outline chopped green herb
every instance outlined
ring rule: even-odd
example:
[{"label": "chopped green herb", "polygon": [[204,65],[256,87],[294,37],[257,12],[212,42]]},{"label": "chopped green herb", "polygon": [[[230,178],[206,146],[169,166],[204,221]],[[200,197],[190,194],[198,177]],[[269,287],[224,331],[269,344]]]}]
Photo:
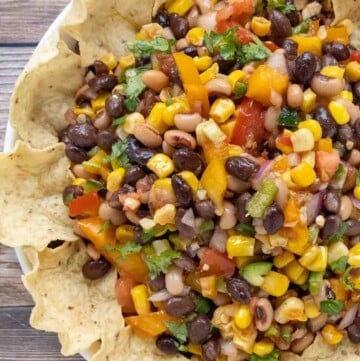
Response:
[{"label": "chopped green herb", "polygon": [[110,251],[115,251],[120,253],[119,259],[120,257],[120,259],[125,257],[131,254],[140,252],[142,248],[141,245],[137,244],[133,242],[128,242],[122,245],[116,246],[105,245],[105,250]]},{"label": "chopped green herb", "polygon": [[333,271],[338,271],[342,273],[344,273],[346,269],[347,266],[348,256],[343,256],[330,263],[330,269]]},{"label": "chopped green herb", "polygon": [[151,279],[152,279],[156,278],[162,271],[162,273],[166,273],[173,260],[179,258],[180,256],[180,252],[172,250],[168,250],[164,251],[158,255],[153,255],[146,258],[146,262],[149,269],[149,275]]},{"label": "chopped green herb", "polygon": [[171,53],[171,48],[175,43],[175,39],[166,39],[162,37],[157,37],[151,40],[136,40],[127,44],[129,51],[133,53],[136,59],[137,58],[145,57],[148,58],[156,51]]},{"label": "chopped green herb", "polygon": [[130,112],[134,112],[137,107],[139,103],[140,102],[138,98],[134,97],[129,97],[124,100],[124,105],[127,111]]},{"label": "chopped green herb", "polygon": [[312,225],[307,229],[309,230],[308,239],[309,243],[313,243],[317,240],[319,233],[319,229],[316,225]]},{"label": "chopped green herb", "polygon": [[329,314],[330,315],[335,315],[339,314],[342,310],[344,306],[344,304],[342,301],[336,300],[326,300],[320,302],[320,312]]},{"label": "chopped green herb", "polygon": [[201,224],[199,230],[201,234],[212,230],[215,228],[214,221],[212,220],[204,220]]},{"label": "chopped green herb", "polygon": [[217,290],[222,292],[225,293],[227,292],[227,289],[226,284],[223,278],[217,278],[216,281],[216,285],[215,285]]},{"label": "chopped green herb", "polygon": [[240,81],[236,82],[234,89],[234,99],[240,99],[246,94],[247,88],[247,84],[242,82],[238,82]]},{"label": "chopped green herb", "polygon": [[141,237],[144,243],[146,243],[152,240],[153,238],[158,237],[166,233],[167,229],[167,227],[165,226],[161,226],[157,225],[149,229],[145,230],[142,231],[142,235]]},{"label": "chopped green herb", "polygon": [[103,159],[103,163],[107,164],[111,162],[112,161],[116,162],[117,166],[120,167],[127,167],[130,165],[128,155],[127,157],[126,151],[128,144],[126,140],[119,140],[112,146],[112,150],[111,154]]},{"label": "chopped green herb", "polygon": [[254,237],[256,233],[254,228],[251,224],[247,223],[241,223],[237,225],[236,224],[235,231],[250,237]]},{"label": "chopped green herb", "polygon": [[181,342],[186,342],[188,334],[186,325],[185,323],[181,323],[169,322],[165,321],[164,323],[166,327],[174,337],[178,339]]},{"label": "chopped green herb", "polygon": [[247,63],[251,61],[259,61],[268,58],[271,53],[269,49],[265,47],[262,43],[257,44],[249,43],[250,44],[243,45],[241,48],[244,54],[245,54],[246,62]]},{"label": "chopped green herb", "polygon": [[145,71],[149,70],[149,67],[141,67],[139,68],[131,68],[126,70],[125,73],[126,84],[125,89],[125,93],[128,97],[133,98],[137,97],[138,96],[145,90],[146,86],[143,82],[142,79],[142,75]]},{"label": "chopped green herb", "polygon": [[211,309],[212,305],[210,300],[200,295],[196,294],[195,296],[196,300],[196,307],[195,312],[199,314],[207,314]]},{"label": "chopped green herb", "polygon": [[286,107],[282,109],[282,110],[277,121],[279,125],[289,128],[296,128],[300,120],[300,118],[298,115],[297,111],[294,109],[288,108]]},{"label": "chopped green herb", "polygon": [[104,186],[101,183],[97,181],[92,179],[87,179],[84,187],[85,193],[93,191],[97,191],[103,189]]},{"label": "chopped green herb", "polygon": [[284,14],[288,14],[293,11],[297,9],[295,7],[293,4],[289,4],[284,1],[286,0],[268,0],[267,6],[268,4],[268,9],[275,9],[280,11],[284,13]]},{"label": "chopped green herb", "polygon": [[351,267],[349,267],[344,273],[341,277],[340,280],[341,282],[348,290],[353,291],[355,289],[355,285],[354,284],[349,278],[349,274],[351,270]]},{"label": "chopped green herb", "polygon": [[109,220],[108,220],[104,222],[101,227],[99,231],[97,232],[100,233],[101,233],[107,230],[112,226],[112,222]]},{"label": "chopped green herb", "polygon": [[349,228],[349,224],[346,222],[342,222],[339,229],[333,236],[328,239],[328,243],[336,242],[343,238],[343,237],[348,229]]},{"label": "chopped green herb", "polygon": [[120,117],[113,120],[112,122],[112,126],[123,126],[124,124],[126,119],[126,115],[121,117]]},{"label": "chopped green herb", "polygon": [[281,337],[285,342],[289,344],[291,341],[291,334],[289,330],[285,329],[281,329],[280,332]]},{"label": "chopped green herb", "polygon": [[279,329],[273,325],[272,325],[266,330],[264,335],[267,337],[278,337],[279,335]]},{"label": "chopped green herb", "polygon": [[250,356],[250,361],[278,361],[279,359],[279,351],[277,350],[275,350],[271,352],[271,353],[264,356],[258,356],[254,354]]},{"label": "chopped green herb", "polygon": [[310,26],[310,19],[306,19],[298,25],[296,26],[292,29],[292,33],[296,35],[296,34],[307,33],[308,33]]},{"label": "chopped green herb", "polygon": [[320,291],[323,283],[323,277],[324,273],[322,272],[310,272],[308,280],[309,287],[309,291],[311,295],[315,296],[315,295],[319,294]]},{"label": "chopped green herb", "polygon": [[178,343],[176,345],[179,351],[182,352],[187,352],[189,351],[188,346]]}]

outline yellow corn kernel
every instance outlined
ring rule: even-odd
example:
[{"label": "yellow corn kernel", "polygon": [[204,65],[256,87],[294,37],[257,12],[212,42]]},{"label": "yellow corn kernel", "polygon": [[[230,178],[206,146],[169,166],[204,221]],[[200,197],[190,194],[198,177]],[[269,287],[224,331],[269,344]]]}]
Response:
[{"label": "yellow corn kernel", "polygon": [[[227,121],[227,122],[220,125],[220,129],[229,137],[231,137],[233,133],[236,124],[236,120],[229,120],[231,121]],[[241,154],[244,152],[242,151],[243,152],[239,154]],[[229,146],[231,145],[230,143]]]},{"label": "yellow corn kernel", "polygon": [[81,115],[83,114],[89,117],[91,118],[89,119],[94,119],[96,114],[95,113],[92,108],[88,107],[81,108],[79,107],[75,107],[74,109],[73,107],[73,112],[77,115]]},{"label": "yellow corn kernel", "polygon": [[263,291],[267,292],[268,294],[272,296],[279,297],[285,294],[288,289],[290,281],[288,277],[286,275],[273,271],[269,271],[264,278],[264,280],[260,287]]},{"label": "yellow corn kernel", "polygon": [[171,13],[176,13],[182,16],[186,14],[193,6],[194,4],[193,0],[173,0],[175,1],[171,1],[170,3],[167,7],[168,12]]},{"label": "yellow corn kernel", "polygon": [[252,31],[258,36],[264,36],[268,34],[270,30],[271,24],[271,22],[267,19],[263,17],[255,16],[253,16],[250,25]]},{"label": "yellow corn kernel", "polygon": [[155,222],[160,225],[175,224],[175,217],[176,209],[174,205],[172,204],[167,204],[162,207],[156,210],[153,217]]},{"label": "yellow corn kernel", "polygon": [[317,145],[317,149],[320,150],[331,153],[333,151],[332,140],[331,138],[321,138],[318,143]]},{"label": "yellow corn kernel", "polygon": [[334,345],[339,344],[342,340],[344,336],[339,330],[337,330],[335,326],[330,324],[328,324],[324,326],[325,327],[321,330],[321,334],[323,339],[326,343],[330,345]]},{"label": "yellow corn kernel", "polygon": [[85,171],[89,173],[94,174],[100,175],[102,163],[103,163],[103,159],[108,155],[103,150],[99,150],[96,154],[87,161],[84,161],[82,164]]},{"label": "yellow corn kernel", "polygon": [[[203,28],[199,27],[194,27],[190,29],[186,35],[186,40],[192,45],[198,46],[202,45],[205,33],[205,31]],[[211,64],[210,62],[210,64],[209,67]]]},{"label": "yellow corn kernel", "polygon": [[343,104],[340,103],[335,101],[331,101],[328,106],[330,112],[337,124],[342,125],[343,125],[349,122],[350,118],[350,116],[346,108]]},{"label": "yellow corn kernel", "polygon": [[239,269],[246,266],[246,265],[251,263],[255,261],[254,257],[245,256],[241,256],[239,257],[234,257],[235,262],[238,269]]},{"label": "yellow corn kernel", "polygon": [[203,56],[199,57],[197,56],[193,58],[193,60],[197,69],[200,71],[204,71],[209,68],[212,64],[212,58],[209,56]]},{"label": "yellow corn kernel", "polygon": [[246,74],[244,71],[240,70],[234,70],[234,71],[230,73],[227,77],[229,83],[230,83],[232,91],[234,92],[236,83],[239,82],[240,82],[245,79]]},{"label": "yellow corn kernel", "polygon": [[310,131],[312,133],[313,137],[316,142],[319,141],[322,136],[322,129],[318,121],[317,121],[313,119],[310,119],[303,121],[298,124],[298,128],[302,129],[306,129]]},{"label": "yellow corn kernel", "polygon": [[134,234],[134,226],[126,224],[125,225],[121,225],[116,228],[116,239],[121,243],[125,243],[129,241],[133,240]]},{"label": "yellow corn kernel", "polygon": [[275,310],[274,315],[275,321],[281,324],[285,324],[291,321],[301,321],[303,322],[307,320],[307,317],[305,313],[305,308],[303,300],[296,297],[289,297]]},{"label": "yellow corn kernel", "polygon": [[147,314],[151,312],[151,306],[149,301],[148,300],[148,293],[146,285],[142,284],[136,286],[131,289],[131,295],[134,305],[136,311],[138,315],[142,315]]},{"label": "yellow corn kernel", "polygon": [[229,98],[217,98],[213,104],[212,105],[210,109],[209,116],[213,119],[218,123],[223,123],[226,121],[234,114],[235,110],[235,105],[233,101]]},{"label": "yellow corn kernel", "polygon": [[328,248],[328,261],[327,259],[328,264],[330,264],[335,261],[342,257],[347,257],[349,253],[349,249],[348,248],[342,241],[337,241],[339,242],[334,242],[329,245]]},{"label": "yellow corn kernel", "polygon": [[152,186],[152,190],[161,190],[169,192],[173,192],[173,190],[170,178],[161,178],[163,179],[158,179],[154,182]]},{"label": "yellow corn kernel", "polygon": [[301,162],[306,162],[312,167],[316,166],[315,165],[315,158],[316,160],[315,152],[313,151],[309,151],[304,153],[301,155]]},{"label": "yellow corn kernel", "polygon": [[234,156],[238,156],[244,153],[244,149],[239,146],[234,144],[229,144],[228,149],[228,156],[230,157]]},{"label": "yellow corn kernel", "polygon": [[201,288],[201,292],[202,296],[212,299],[216,297],[217,295],[217,289],[216,287],[217,277],[213,275],[210,276],[202,277],[199,280]]},{"label": "yellow corn kernel", "polygon": [[274,349],[274,343],[268,339],[262,339],[262,340],[255,343],[253,349],[253,353],[257,355],[258,356],[263,357],[271,353]]},{"label": "yellow corn kernel", "polygon": [[352,266],[353,267],[360,267],[360,243],[358,243],[349,250],[349,253],[348,264]]},{"label": "yellow corn kernel", "polygon": [[218,144],[226,139],[226,135],[221,129],[217,123],[212,119],[208,120],[210,121],[203,122],[199,124],[196,128],[196,135],[197,143],[202,146],[206,140],[207,140],[214,144]]},{"label": "yellow corn kernel", "polygon": [[205,84],[211,80],[215,78],[219,71],[219,67],[218,63],[215,63],[205,71],[200,74],[200,79],[202,84]]},{"label": "yellow corn kernel", "polygon": [[85,187],[86,181],[86,179],[82,178],[75,178],[72,183],[72,185],[77,186]]},{"label": "yellow corn kernel", "polygon": [[352,61],[348,63],[345,68],[345,73],[347,77],[350,82],[355,82],[360,80],[360,63],[359,63],[356,61]]},{"label": "yellow corn kernel", "polygon": [[308,318],[314,318],[319,316],[320,314],[320,312],[315,302],[313,297],[310,295],[303,297],[304,305],[305,309],[305,313]]},{"label": "yellow corn kernel", "polygon": [[305,113],[309,113],[313,111],[315,109],[317,96],[310,88],[309,88],[305,90],[303,96],[303,101],[300,108],[301,108],[301,111]]},{"label": "yellow corn kernel", "polygon": [[136,34],[135,39],[140,40],[150,40],[162,35],[163,33],[163,28],[157,23],[150,23],[142,26],[139,32]]},{"label": "yellow corn kernel", "polygon": [[339,95],[341,98],[349,100],[351,102],[353,102],[353,93],[350,91],[342,90],[344,91],[341,91]]},{"label": "yellow corn kernel", "polygon": [[251,325],[252,321],[252,314],[249,306],[247,305],[240,305],[238,309],[236,311],[234,317],[234,322],[237,328],[240,329],[245,329],[249,327]]},{"label": "yellow corn kernel", "polygon": [[125,69],[134,66],[136,61],[134,54],[130,53],[129,54],[120,58],[119,63],[121,67],[121,68]]},{"label": "yellow corn kernel", "polygon": [[314,137],[312,133],[309,129],[304,127],[297,130],[290,136],[294,152],[304,152],[309,151],[313,149],[315,144],[314,141]]},{"label": "yellow corn kernel", "polygon": [[311,247],[306,250],[306,251],[299,260],[300,264],[308,270],[311,271],[316,272],[320,272],[325,271],[325,270],[327,266],[328,248],[324,246],[312,245]]},{"label": "yellow corn kernel", "polygon": [[185,114],[190,113],[191,110],[188,101],[184,98],[179,98],[181,97],[177,98],[175,102],[166,107],[163,112],[162,115],[162,120],[169,126],[174,126],[174,121],[175,115],[180,114]]},{"label": "yellow corn kernel", "polygon": [[353,194],[355,198],[360,199],[360,186],[356,186],[353,191]]},{"label": "yellow corn kernel", "polygon": [[171,158],[165,154],[159,153],[158,153],[149,159],[149,160],[146,165],[149,169],[155,173],[159,178],[164,178],[168,176],[173,173],[174,169],[174,166],[173,162]]},{"label": "yellow corn kernel", "polygon": [[106,100],[109,95],[108,93],[106,93],[99,95],[95,100],[91,100],[91,104],[92,108],[96,114],[99,110],[104,109]]},{"label": "yellow corn kernel", "polygon": [[286,266],[295,259],[295,255],[288,251],[284,251],[283,253],[274,257],[273,262],[276,268],[282,268]]},{"label": "yellow corn kernel", "polygon": [[126,172],[125,168],[120,167],[110,173],[107,180],[107,190],[110,192],[114,192],[118,190],[121,186],[126,173]]},{"label": "yellow corn kernel", "polygon": [[244,351],[249,354],[253,354],[253,347],[255,343],[257,335],[257,331],[254,326],[250,326],[249,328],[243,329],[234,328],[233,342],[237,349]]},{"label": "yellow corn kernel", "polygon": [[163,121],[163,113],[166,108],[166,107],[165,103],[160,102],[156,102],[158,103],[155,103],[149,115],[146,120],[148,124],[154,127],[155,128],[162,134],[168,129],[168,125]]},{"label": "yellow corn kernel", "polygon": [[314,170],[309,163],[305,162],[304,162],[290,170],[290,173],[292,181],[298,186],[303,187],[307,187],[314,183],[316,179],[316,174]]},{"label": "yellow corn kernel", "polygon": [[128,134],[134,134],[135,128],[139,125],[145,123],[145,120],[144,116],[140,113],[138,112],[134,112],[127,115],[126,115],[123,127],[124,131]]},{"label": "yellow corn kernel", "polygon": [[194,195],[196,193],[199,187],[199,181],[194,173],[190,171],[183,171],[179,173],[176,174],[179,176],[184,179],[184,180],[190,187]]},{"label": "yellow corn kernel", "polygon": [[111,172],[111,171],[106,165],[102,164],[100,168],[100,174],[101,178],[105,181],[107,181],[107,179],[109,175]]},{"label": "yellow corn kernel", "polygon": [[117,61],[113,53],[108,53],[100,58],[101,61],[107,66],[109,70],[114,70],[117,65]]},{"label": "yellow corn kernel", "polygon": [[322,75],[333,78],[337,78],[342,79],[344,75],[345,71],[345,69],[335,65],[329,65],[324,67],[323,67],[320,72]]},{"label": "yellow corn kernel", "polygon": [[228,238],[227,242],[226,247],[228,254],[231,257],[246,256],[253,256],[254,254],[255,238],[242,235],[233,235]]},{"label": "yellow corn kernel", "polygon": [[[284,267],[283,271],[289,278],[292,282],[299,285],[303,284],[306,280],[308,276],[308,272],[298,261],[294,259],[294,260]],[[305,277],[305,281],[304,280]]]}]

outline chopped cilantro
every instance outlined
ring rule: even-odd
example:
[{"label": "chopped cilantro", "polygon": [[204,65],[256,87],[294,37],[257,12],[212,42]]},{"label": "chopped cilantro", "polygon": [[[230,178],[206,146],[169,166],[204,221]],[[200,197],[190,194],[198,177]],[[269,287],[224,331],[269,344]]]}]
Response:
[{"label": "chopped cilantro", "polygon": [[256,233],[254,228],[251,224],[245,223],[240,223],[235,227],[235,231],[250,237],[254,237]]},{"label": "chopped cilantro", "polygon": [[258,61],[263,60],[269,57],[270,53],[269,49],[268,49],[261,43],[262,44],[258,44],[248,43],[250,44],[243,45],[241,49],[242,49],[243,53],[245,54],[246,62],[247,63],[251,61]]},{"label": "chopped cilantro", "polygon": [[121,117],[120,117],[113,120],[112,122],[112,126],[123,126],[124,124],[126,119],[126,115]]},{"label": "chopped cilantro", "polygon": [[175,39],[166,39],[162,37],[156,37],[155,39],[149,40],[136,40],[127,44],[129,51],[133,53],[136,58],[149,57],[156,51],[171,53],[171,48],[175,43]]},{"label": "chopped cilantro", "polygon": [[106,245],[105,248],[106,251],[115,251],[120,253],[119,259],[120,257],[120,259],[125,257],[133,253],[137,253],[141,251],[141,245],[137,244],[133,242],[128,242],[122,245],[116,246],[114,246]]},{"label": "chopped cilantro", "polygon": [[336,315],[340,313],[344,306],[344,304],[342,301],[336,300],[326,300],[320,302],[320,312],[329,314],[330,315]]},{"label": "chopped cilantro", "polygon": [[285,14],[288,14],[293,11],[296,10],[295,6],[292,4],[287,4],[285,0],[268,0],[268,9],[275,9],[280,11]]},{"label": "chopped cilantro", "polygon": [[201,234],[212,230],[215,228],[214,221],[210,219],[211,220],[205,220],[201,223],[200,228],[199,230]]},{"label": "chopped cilantro", "polygon": [[292,33],[295,34],[308,33],[310,26],[310,19],[306,19],[298,25],[296,26],[292,29]]},{"label": "chopped cilantro", "polygon": [[281,329],[280,332],[281,337],[285,342],[289,344],[291,341],[291,334],[289,330],[285,329]]},{"label": "chopped cilantro", "polygon": [[157,225],[147,230],[143,230],[142,233],[141,239],[142,239],[144,243],[146,243],[152,240],[153,238],[158,237],[162,235],[167,232],[167,227],[165,226],[161,226]]},{"label": "chopped cilantro", "polygon": [[133,98],[138,96],[145,90],[146,86],[143,82],[142,79],[142,75],[145,71],[149,69],[148,67],[142,67],[138,68],[131,68],[126,70],[125,73],[126,84],[125,89],[125,93],[128,97]]},{"label": "chopped cilantro", "polygon": [[165,321],[164,324],[173,336],[181,342],[186,342],[188,334],[186,325],[185,323],[181,323],[171,322]]},{"label": "chopped cilantro", "polygon": [[334,235],[329,238],[328,242],[330,243],[339,241],[345,234],[349,227],[349,224],[346,222],[342,222],[339,229]]},{"label": "chopped cilantro", "polygon": [[195,295],[196,301],[196,307],[195,312],[199,314],[207,314],[211,309],[211,301],[208,299],[203,297],[203,296],[197,294]]},{"label": "chopped cilantro", "polygon": [[103,159],[103,163],[107,164],[113,161],[120,167],[128,167],[130,163],[129,164],[129,159],[126,153],[127,148],[128,144],[126,140],[119,140],[112,146],[112,150],[111,154]]},{"label": "chopped cilantro", "polygon": [[351,267],[349,267],[344,273],[341,277],[340,280],[341,282],[348,290],[353,291],[355,289],[355,285],[354,284],[349,278],[349,274],[351,270]]},{"label": "chopped cilantro", "polygon": [[182,352],[189,352],[188,346],[181,344],[177,343],[179,344],[176,345],[179,351]]},{"label": "chopped cilantro", "polygon": [[93,191],[97,191],[103,189],[103,185],[99,182],[95,180],[91,179],[87,179],[89,180],[86,180],[85,187],[84,186],[85,193]]},{"label": "chopped cilantro", "polygon": [[109,220],[108,220],[104,222],[101,227],[99,231],[97,232],[100,233],[105,232],[107,230],[112,226],[112,222]]},{"label": "chopped cilantro", "polygon": [[343,256],[330,263],[330,269],[333,271],[338,271],[342,273],[344,273],[346,269],[348,258],[348,256]]},{"label": "chopped cilantro", "polygon": [[296,110],[290,108],[284,107],[281,112],[277,121],[279,125],[289,128],[293,128],[297,127],[298,124],[300,119]]},{"label": "chopped cilantro", "polygon": [[134,97],[129,97],[124,100],[124,105],[126,109],[128,112],[132,112],[135,111],[139,103],[139,102],[138,98]]},{"label": "chopped cilantro", "polygon": [[167,250],[157,255],[152,255],[146,258],[146,263],[149,269],[149,275],[151,279],[152,279],[156,278],[162,271],[162,273],[166,273],[173,260],[179,258],[180,256],[180,252],[173,250]]},{"label": "chopped cilantro", "polygon": [[277,350],[275,350],[271,352],[271,353],[264,356],[260,356],[253,354],[250,357],[250,361],[278,361],[279,357],[279,351]]}]

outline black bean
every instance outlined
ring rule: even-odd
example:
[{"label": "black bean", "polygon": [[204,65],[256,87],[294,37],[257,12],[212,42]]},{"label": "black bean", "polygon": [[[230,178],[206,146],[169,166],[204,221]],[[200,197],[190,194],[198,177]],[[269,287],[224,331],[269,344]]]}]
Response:
[{"label": "black bean", "polygon": [[122,116],[125,112],[124,103],[124,96],[118,93],[116,93],[111,95],[106,99],[105,108],[106,112],[113,118],[117,118]]},{"label": "black bean", "polygon": [[171,13],[170,15],[169,13],[169,24],[172,31],[176,39],[180,39],[185,37],[190,27],[189,28],[189,23],[186,17],[182,16],[179,15],[175,13]]},{"label": "black bean", "polygon": [[176,198],[181,205],[184,206],[189,206],[192,201],[192,191],[190,187],[186,181],[180,176],[174,174],[171,178],[171,182]]},{"label": "black bean", "polygon": [[67,129],[69,128],[65,128],[63,129],[59,132],[58,133],[58,137],[59,141],[65,143],[63,144],[67,144],[71,143],[69,136],[68,138]]},{"label": "black bean", "polygon": [[312,53],[308,52],[304,52],[304,53],[300,55],[296,58],[295,65],[295,78],[298,83],[303,84],[308,83],[312,78],[316,70],[317,65],[317,61],[316,58]]},{"label": "black bean", "polygon": [[97,260],[90,260],[83,265],[82,270],[83,276],[88,279],[92,280],[96,280],[101,278],[110,270],[111,266],[111,265],[105,258],[101,257]]},{"label": "black bean", "polygon": [[269,14],[269,19],[271,22],[271,36],[272,40],[278,45],[281,45],[286,37],[290,36],[292,31],[291,24],[288,18],[281,12],[277,10],[271,10]]},{"label": "black bean", "polygon": [[354,136],[352,127],[348,124],[346,124],[338,127],[337,138],[337,140],[341,142],[342,144],[346,146],[347,142],[354,142]]},{"label": "black bean", "polygon": [[178,208],[176,211],[175,220],[175,224],[178,231],[181,239],[191,239],[195,238],[196,234],[194,228],[182,222],[182,219],[185,214],[187,210],[187,209],[182,208]]},{"label": "black bean", "polygon": [[62,195],[63,203],[66,205],[68,205],[72,199],[74,199],[84,194],[84,190],[83,187],[74,185],[70,185],[64,188]]},{"label": "black bean", "polygon": [[250,193],[246,192],[246,193],[241,194],[237,199],[235,203],[236,209],[236,216],[239,223],[247,223],[251,221],[251,217],[248,214],[246,207],[247,204],[251,198],[252,197]]},{"label": "black bean", "polygon": [[274,234],[283,226],[284,220],[284,215],[282,211],[276,204],[272,204],[267,208],[263,221],[263,225],[265,229],[268,234]]},{"label": "black bean", "polygon": [[286,64],[289,76],[289,79],[294,82],[295,82],[296,73],[295,72],[295,68],[296,60],[294,59],[287,59]]},{"label": "black bean", "polygon": [[191,57],[195,57],[198,56],[198,52],[197,47],[193,46],[189,46],[187,47],[182,50],[184,54],[185,54]]},{"label": "black bean", "polygon": [[102,75],[97,75],[94,77],[90,79],[88,83],[91,88],[97,92],[103,92],[110,91],[116,86],[118,82],[118,78],[114,75],[104,74],[100,74]]},{"label": "black bean", "polygon": [[138,165],[133,165],[127,169],[126,174],[124,178],[124,182],[125,184],[129,184],[133,186],[135,186],[137,181],[142,178],[146,175],[142,168]]},{"label": "black bean", "polygon": [[324,208],[329,212],[333,213],[337,213],[339,211],[340,205],[340,198],[339,193],[335,190],[330,190],[324,195],[323,204]]},{"label": "black bean", "polygon": [[237,278],[231,278],[226,281],[227,289],[231,297],[236,301],[242,304],[249,304],[251,297],[249,284],[245,281]]},{"label": "black bean", "polygon": [[297,10],[293,10],[287,14],[286,15],[290,22],[292,27],[294,27],[300,24],[301,20],[301,18],[300,14]]},{"label": "black bean", "polygon": [[337,127],[335,122],[329,111],[324,107],[321,106],[316,108],[314,116],[315,118],[319,123],[322,129],[322,135],[325,139],[327,137],[332,138],[334,137],[337,131]]},{"label": "black bean", "polygon": [[347,329],[348,336],[351,342],[356,344],[360,343],[360,317],[357,317],[352,324]]},{"label": "black bean", "polygon": [[127,151],[127,155],[128,155],[130,161],[139,165],[145,167],[150,158],[155,155],[156,152],[153,150],[145,148],[139,148],[132,151]]},{"label": "black bean", "polygon": [[106,64],[99,60],[95,60],[94,65],[95,73],[96,75],[107,74],[109,70]]},{"label": "black bean", "polygon": [[113,193],[109,201],[109,206],[116,209],[121,210],[123,209],[123,207],[121,203],[120,204],[119,196],[129,193],[135,192],[135,189],[129,185],[126,184],[118,190]]},{"label": "black bean", "polygon": [[149,89],[143,93],[143,94],[140,102],[136,109],[136,111],[140,113],[145,117],[149,115],[151,110],[158,99],[157,95],[156,94],[153,90]]},{"label": "black bean", "polygon": [[71,143],[67,144],[66,143],[65,152],[67,157],[73,162],[79,164],[89,159],[89,157],[86,151],[83,149]]},{"label": "black bean", "polygon": [[[142,245],[146,243],[143,238],[143,231],[141,226],[137,225],[136,225],[133,230],[133,241],[134,243]],[[151,240],[150,238],[149,242]]]},{"label": "black bean", "polygon": [[251,176],[259,169],[259,165],[252,160],[246,157],[242,156],[232,156],[227,159],[225,165],[227,172],[243,181],[248,181]]},{"label": "black bean", "polygon": [[212,338],[204,344],[203,344],[201,348],[202,352],[202,357],[203,361],[215,361],[218,356],[219,356],[221,351],[221,347],[220,342],[218,338]]},{"label": "black bean", "polygon": [[109,130],[101,130],[103,131],[99,131],[97,135],[97,144],[100,148],[109,153],[110,153],[112,149],[112,145],[115,144],[118,139],[118,137],[114,133]]},{"label": "black bean", "polygon": [[158,337],[156,340],[156,345],[158,349],[164,353],[169,354],[174,354],[178,353],[177,343],[174,338],[168,335],[164,334],[159,336]]},{"label": "black bean", "polygon": [[190,150],[186,148],[181,148],[174,151],[173,158],[174,164],[175,166],[179,171],[186,170],[192,171],[195,175],[199,176],[203,172],[204,168],[203,162],[200,155],[196,152]]},{"label": "black bean", "polygon": [[205,315],[198,315],[196,318],[191,321],[187,323],[188,337],[191,343],[196,344],[203,344],[207,339],[210,333],[211,329],[211,322],[209,318]]},{"label": "black bean", "polygon": [[168,73],[170,83],[180,85],[178,86],[182,87],[182,80],[181,80],[179,72],[177,67],[176,64],[175,64],[170,67],[169,74]]},{"label": "black bean", "polygon": [[330,54],[325,54],[322,58],[322,64],[325,68],[325,66],[334,65],[338,65],[338,62],[335,57]]},{"label": "black bean", "polygon": [[178,258],[173,261],[175,265],[188,272],[195,272],[197,265],[194,259],[189,256],[186,252],[182,252],[179,258]]},{"label": "black bean", "polygon": [[351,219],[347,221],[347,223],[348,227],[346,233],[347,236],[356,236],[360,235],[360,221],[356,219]]},{"label": "black bean", "polygon": [[210,200],[203,200],[201,201],[196,201],[194,205],[194,208],[197,215],[205,219],[211,219],[215,217],[215,208],[213,202]]},{"label": "black bean", "polygon": [[161,8],[157,13],[154,18],[154,21],[163,27],[167,27],[169,26],[169,22],[168,13],[166,9],[165,8]]},{"label": "black bean", "polygon": [[188,296],[176,296],[172,297],[165,301],[164,302],[164,308],[165,310],[170,316],[179,317],[187,315],[195,310],[196,306],[196,305],[193,299],[190,295],[186,295]]},{"label": "black bean", "polygon": [[94,147],[97,143],[97,130],[92,124],[88,123],[84,123],[80,124],[77,124],[69,126],[67,133],[70,140],[73,144],[79,147],[84,148],[89,148]]},{"label": "black bean", "polygon": [[297,56],[298,43],[291,39],[285,39],[283,43],[282,42],[282,47],[285,51],[288,58],[295,59]]},{"label": "black bean", "polygon": [[354,127],[355,133],[357,137],[360,137],[360,118],[359,118],[355,120]]},{"label": "black bean", "polygon": [[324,44],[323,49],[323,51],[327,54],[329,54],[336,58],[336,60],[340,61],[344,61],[350,57],[350,53],[349,48],[345,45],[335,41],[328,43]]},{"label": "black bean", "polygon": [[153,279],[150,278],[148,281],[148,284],[150,288],[153,292],[157,292],[162,290],[165,289],[165,275],[162,273]]},{"label": "black bean", "polygon": [[236,60],[226,60],[221,57],[222,56],[218,54],[214,56],[213,57],[212,59],[213,63],[217,63],[219,67],[219,72],[223,74],[227,74],[233,69],[236,64]]},{"label": "black bean", "polygon": [[321,230],[320,234],[320,238],[323,240],[327,240],[331,238],[340,228],[341,224],[341,218],[337,215],[331,215],[327,217],[326,217],[324,226]]},{"label": "black bean", "polygon": [[360,99],[360,81],[356,82],[353,86],[353,92],[355,99],[355,100],[359,101]]}]

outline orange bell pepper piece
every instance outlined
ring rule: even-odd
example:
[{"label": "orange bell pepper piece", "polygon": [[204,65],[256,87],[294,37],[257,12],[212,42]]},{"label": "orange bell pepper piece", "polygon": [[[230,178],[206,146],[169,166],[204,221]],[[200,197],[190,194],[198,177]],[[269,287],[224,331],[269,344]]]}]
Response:
[{"label": "orange bell pepper piece", "polygon": [[349,35],[345,27],[343,26],[339,26],[337,27],[330,27],[326,29],[326,37],[324,41],[325,42],[329,42],[334,41],[347,45],[349,44]]},{"label": "orange bell pepper piece", "polygon": [[120,273],[126,273],[129,277],[138,282],[142,283],[146,280],[148,273],[148,269],[140,253],[133,253],[122,258],[118,252],[113,250],[107,250],[105,246],[116,246],[117,244],[115,233],[115,227],[111,227],[105,230],[101,231],[101,228],[104,222],[98,217],[92,217],[79,220],[78,225],[80,229],[84,234],[86,238],[90,240],[98,251],[111,263],[115,266]]},{"label": "orange bell pepper piece", "polygon": [[195,63],[192,58],[188,56],[183,53],[175,53],[173,54],[184,88],[184,89],[190,105],[193,111],[201,113],[204,118],[208,116],[210,106],[209,102],[208,93],[206,87],[203,85],[201,83],[200,77],[197,69]]},{"label": "orange bell pepper piece", "polygon": [[98,214],[98,210],[101,202],[99,196],[96,191],[86,193],[72,200],[69,204],[69,213],[70,217],[75,217],[80,215],[83,216],[95,216]]},{"label": "orange bell pepper piece", "polygon": [[212,141],[205,140],[202,145],[202,147],[204,154],[205,159],[208,164],[210,163],[212,159],[220,159],[224,161],[228,158],[229,154],[229,145],[227,141],[225,140],[219,141],[215,143],[211,142]]},{"label": "orange bell pepper piece", "polygon": [[307,226],[299,222],[295,226],[290,228],[284,227],[279,231],[279,234],[284,237],[288,238],[287,249],[291,252],[298,255],[303,255],[310,244],[309,243],[309,232]]},{"label": "orange bell pepper piece", "polygon": [[322,53],[322,44],[321,39],[317,36],[310,36],[302,34],[297,34],[299,35],[293,35],[289,38],[291,39],[298,43],[298,55],[299,55],[305,52],[311,52],[315,55],[321,57]]}]

